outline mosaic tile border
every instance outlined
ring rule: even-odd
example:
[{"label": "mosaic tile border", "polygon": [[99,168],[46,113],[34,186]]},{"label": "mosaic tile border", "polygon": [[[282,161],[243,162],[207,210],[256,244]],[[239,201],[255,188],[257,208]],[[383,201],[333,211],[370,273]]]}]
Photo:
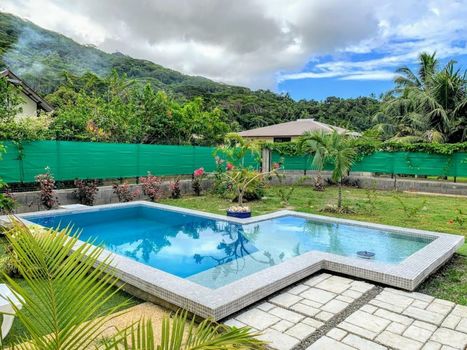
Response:
[{"label": "mosaic tile border", "polygon": [[[84,211],[92,212],[117,207],[142,205],[177,212],[242,224],[254,223],[287,215],[291,215],[328,223],[338,223],[393,232],[405,235],[430,238],[434,240],[399,264],[392,265],[316,251],[312,251],[255,273],[218,289],[210,289],[197,284],[105,250],[100,258],[112,257],[112,265],[116,275],[125,283],[176,306],[184,308],[202,317],[209,317],[219,320],[286,287],[323,269],[348,275],[408,290],[414,290],[423,280],[451,257],[464,241],[464,237],[455,235],[362,222],[284,210],[247,219],[230,218],[225,216],[144,201],[103,205],[99,206],[68,209],[62,209],[18,215],[24,222],[28,223],[28,218],[53,214],[60,215]],[[8,219],[0,216],[0,224]]]}]

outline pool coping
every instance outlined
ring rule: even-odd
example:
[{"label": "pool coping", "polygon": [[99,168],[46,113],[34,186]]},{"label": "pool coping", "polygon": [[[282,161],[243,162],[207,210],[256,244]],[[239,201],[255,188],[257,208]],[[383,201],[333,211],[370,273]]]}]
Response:
[{"label": "pool coping", "polygon": [[[55,214],[67,214],[85,211],[90,212],[119,207],[140,205],[240,224],[249,224],[290,215],[327,223],[335,223],[382,230],[405,235],[435,239],[433,241],[398,264],[388,264],[316,251],[311,251],[289,259],[279,264],[259,271],[217,289],[212,289],[154,268],[126,257],[104,250],[98,260],[102,261],[110,256],[112,261],[111,265],[117,277],[125,283],[143,292],[205,318],[209,317],[215,320],[222,319],[284,288],[305,278],[322,269],[372,281],[407,290],[413,290],[428,276],[451,257],[464,241],[463,236],[343,219],[287,210],[282,210],[246,219],[240,219],[189,209],[144,201],[110,204],[96,206],[61,209],[21,214],[16,216],[26,223],[32,223],[25,218]],[[0,223],[8,217],[0,217]],[[78,246],[85,243],[79,240]]]}]

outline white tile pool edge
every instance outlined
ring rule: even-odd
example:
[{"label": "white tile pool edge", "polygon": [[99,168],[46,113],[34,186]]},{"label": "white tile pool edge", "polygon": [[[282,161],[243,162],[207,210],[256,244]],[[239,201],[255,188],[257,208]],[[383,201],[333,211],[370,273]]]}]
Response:
[{"label": "white tile pool edge", "polygon": [[[218,320],[226,317],[322,269],[340,273],[408,290],[414,290],[423,280],[451,257],[464,241],[463,236],[390,226],[284,210],[247,219],[239,219],[188,209],[143,201],[113,204],[75,209],[63,209],[18,215],[24,222],[31,223],[22,217],[30,217],[58,214],[67,214],[85,211],[89,212],[118,207],[141,205],[214,219],[243,224],[247,224],[288,215],[292,215],[327,223],[338,223],[393,232],[410,236],[434,238],[432,242],[397,265],[381,263],[316,251],[312,251],[252,274],[218,289],[211,289],[135,261],[129,258],[105,250],[100,259],[104,259],[110,255],[112,259],[112,266],[117,277],[125,283],[143,292],[201,316]],[[0,217],[0,224],[8,218]]]}]

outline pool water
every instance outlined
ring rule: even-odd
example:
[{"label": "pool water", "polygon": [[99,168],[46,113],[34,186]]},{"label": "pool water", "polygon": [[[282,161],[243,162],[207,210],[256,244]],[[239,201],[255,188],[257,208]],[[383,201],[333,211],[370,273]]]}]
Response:
[{"label": "pool water", "polygon": [[48,227],[56,228],[71,225],[76,229],[81,229],[80,240],[92,240],[97,244],[101,244],[108,250],[179,277],[187,279],[210,288],[218,288],[248,275],[310,251],[315,250],[361,259],[357,257],[357,251],[370,251],[376,254],[373,261],[392,264],[399,263],[431,242],[432,240],[356,226],[333,223],[324,223],[296,216],[285,216],[244,225],[156,208],[139,204],[133,206],[105,208],[99,210],[39,216],[23,216],[30,221]]}]

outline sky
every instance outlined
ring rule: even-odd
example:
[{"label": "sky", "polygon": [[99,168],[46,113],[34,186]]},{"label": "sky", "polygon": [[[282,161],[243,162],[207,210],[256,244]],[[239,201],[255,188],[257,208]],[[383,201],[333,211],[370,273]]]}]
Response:
[{"label": "sky", "polygon": [[27,19],[47,29],[59,32],[83,44],[91,44],[107,52],[121,52],[136,58],[143,58],[187,74],[204,76],[215,81],[290,94],[295,99],[323,99],[328,96],[351,97],[377,95],[391,88],[395,70],[404,64],[414,69],[420,51],[435,52],[443,62],[454,58],[465,69],[467,65],[467,0],[238,0],[84,0],[74,1],[52,0],[1,0],[0,9]]}]

